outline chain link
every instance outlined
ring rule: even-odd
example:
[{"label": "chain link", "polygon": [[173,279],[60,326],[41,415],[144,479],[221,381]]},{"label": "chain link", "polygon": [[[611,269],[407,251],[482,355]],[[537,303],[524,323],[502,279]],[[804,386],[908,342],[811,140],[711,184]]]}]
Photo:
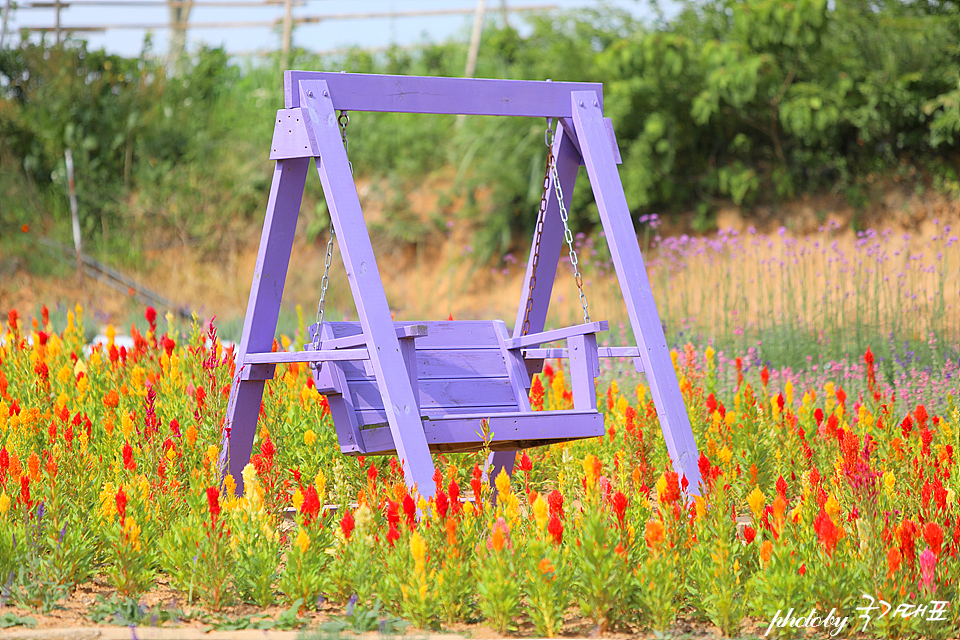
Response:
[{"label": "chain link", "polygon": [[580,303],[583,311],[584,323],[589,323],[590,319],[588,309],[588,302],[583,289],[583,281],[578,265],[578,256],[574,247],[574,237],[569,225],[569,217],[564,200],[562,189],[557,173],[556,166],[555,162],[548,166],[552,174],[552,180],[558,202],[560,216],[564,227],[564,238],[568,246],[569,251],[568,255],[574,272],[575,281],[578,288]]},{"label": "chain link", "polygon": [[[321,290],[316,319],[316,331],[312,344],[315,350],[319,349],[321,325],[325,314],[325,299],[329,284],[329,273],[332,261],[335,237],[334,225],[331,216],[328,234],[328,240],[324,262],[324,271],[321,282]],[[347,111],[341,111],[338,117],[338,123],[345,152],[349,154],[349,143],[346,136],[346,130],[350,120]],[[353,173],[353,166],[348,157],[348,163],[351,173]]]},{"label": "chain link", "polygon": [[[533,248],[532,267],[524,319],[522,326],[522,335],[528,335],[530,324],[530,316],[533,306],[533,294],[536,284],[536,274],[539,261],[539,250],[548,201],[552,165],[554,161],[552,151],[552,147],[548,144],[547,166],[545,172],[542,195],[538,215]],[[546,132],[551,132],[549,125]]]}]

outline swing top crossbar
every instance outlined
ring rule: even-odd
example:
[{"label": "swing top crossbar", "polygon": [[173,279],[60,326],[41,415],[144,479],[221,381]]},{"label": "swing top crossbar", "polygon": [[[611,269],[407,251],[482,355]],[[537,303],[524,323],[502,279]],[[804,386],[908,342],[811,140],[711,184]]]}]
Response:
[{"label": "swing top crossbar", "polygon": [[602,84],[542,81],[528,81],[359,74],[301,71],[292,70],[284,72],[284,88],[285,108],[290,109],[301,107],[300,87],[303,81],[326,81],[336,110],[382,112],[469,115],[516,116],[555,118],[572,118],[571,91],[591,91],[595,93],[602,109]]}]

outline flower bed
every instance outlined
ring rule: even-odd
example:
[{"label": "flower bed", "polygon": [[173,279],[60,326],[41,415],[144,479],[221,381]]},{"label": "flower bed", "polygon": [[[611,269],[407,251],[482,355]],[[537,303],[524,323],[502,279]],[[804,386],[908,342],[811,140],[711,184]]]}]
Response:
[{"label": "flower bed", "polygon": [[[499,632],[552,636],[562,632],[670,630],[681,615],[735,637],[747,625],[784,636],[804,626],[824,635],[866,629],[867,635],[953,637],[958,633],[957,593],[960,576],[956,450],[960,413],[951,394],[907,406],[876,375],[870,350],[852,367],[861,377],[816,381],[731,358],[723,366],[712,348],[675,353],[675,365],[701,454],[699,495],[671,470],[648,387],[610,383],[600,401],[606,410],[606,437],[531,450],[518,457],[516,475],[495,477],[497,500],[482,472],[484,454],[437,456],[436,493],[428,502],[408,492],[396,459],[341,456],[325,403],[303,365],[279,366],[264,395],[254,458],[244,471],[245,495],[234,496],[234,478],[221,479],[220,441],[234,363],[211,327],[194,326],[187,335],[159,335],[153,310],[146,311],[151,329],[128,349],[110,341],[85,355],[80,307],[58,333],[45,315],[30,327],[11,311],[0,353],[0,574],[3,604],[46,613],[82,584],[107,585],[111,606],[90,609],[93,622],[162,583],[196,612],[217,612],[238,602],[285,609],[287,623],[318,606],[343,605],[344,619],[394,625],[398,618],[425,629],[480,621]],[[573,405],[563,370],[549,366],[534,382],[530,400],[540,408]]]}]

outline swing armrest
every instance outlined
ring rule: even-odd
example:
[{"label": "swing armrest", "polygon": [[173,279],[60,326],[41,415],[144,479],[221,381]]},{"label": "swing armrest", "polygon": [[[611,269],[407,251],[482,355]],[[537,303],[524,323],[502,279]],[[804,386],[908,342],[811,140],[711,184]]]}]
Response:
[{"label": "swing armrest", "polygon": [[608,330],[609,326],[607,321],[598,321],[521,336],[504,340],[505,346],[509,349],[513,349],[537,346],[546,343],[578,336],[582,336],[594,334]]}]

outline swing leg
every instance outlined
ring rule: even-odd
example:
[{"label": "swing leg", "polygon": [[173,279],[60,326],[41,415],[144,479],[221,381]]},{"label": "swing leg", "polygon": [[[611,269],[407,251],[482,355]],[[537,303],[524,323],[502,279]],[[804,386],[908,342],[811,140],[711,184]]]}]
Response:
[{"label": "swing leg", "polygon": [[573,91],[572,96],[573,119],[585,163],[632,326],[640,348],[640,355],[674,469],[680,476],[685,475],[692,492],[698,492],[700,478],[697,447],[666,343],[650,284],[611,147],[609,142],[597,96],[593,91]]},{"label": "swing leg", "polygon": [[[278,159],[275,168],[242,335],[236,361],[243,364],[247,353],[262,353],[271,351],[278,320],[281,300],[310,158]],[[276,365],[262,365],[238,366],[233,380],[227,414],[225,434],[221,450],[221,467],[229,456],[229,471],[236,482],[238,493],[243,493],[242,468],[250,459],[262,398],[265,380],[272,379]]]}]

